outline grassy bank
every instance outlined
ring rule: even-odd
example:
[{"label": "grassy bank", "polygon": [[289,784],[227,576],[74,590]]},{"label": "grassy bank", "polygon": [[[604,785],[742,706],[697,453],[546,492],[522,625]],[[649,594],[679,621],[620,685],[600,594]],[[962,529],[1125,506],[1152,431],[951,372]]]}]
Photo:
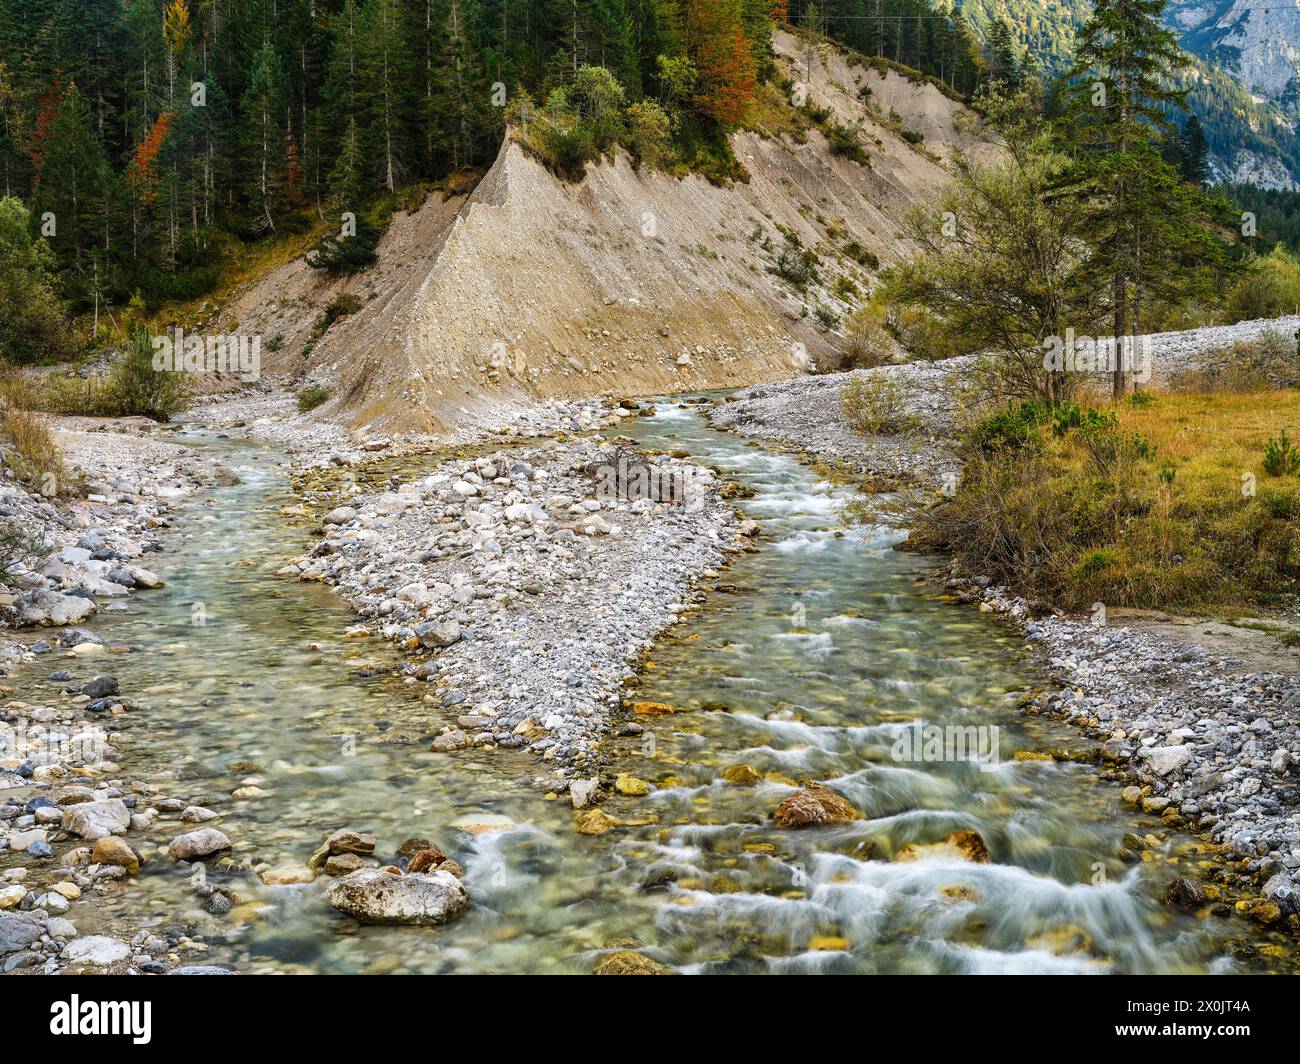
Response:
[{"label": "grassy bank", "polygon": [[1109,606],[1197,609],[1229,614],[1273,606],[1300,589],[1300,476],[1283,455],[1282,432],[1300,437],[1300,390],[1231,394],[1145,394],[1109,407],[1056,409],[1021,403],[984,418],[966,431],[960,446],[966,466],[956,491],[932,504],[910,505],[911,548],[950,551],[967,572],[986,575],[1028,597],[1080,611],[1099,601]]}]

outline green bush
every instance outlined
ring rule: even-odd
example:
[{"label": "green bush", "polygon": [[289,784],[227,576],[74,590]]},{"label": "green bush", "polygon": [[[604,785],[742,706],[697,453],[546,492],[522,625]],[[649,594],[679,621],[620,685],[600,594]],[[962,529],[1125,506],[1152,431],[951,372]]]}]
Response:
[{"label": "green bush", "polygon": [[354,236],[327,236],[305,255],[305,260],[310,267],[323,270],[334,275],[345,275],[354,273],[374,263],[377,259],[377,245],[382,235],[381,230],[360,219]]},{"label": "green bush", "polygon": [[328,389],[320,385],[310,385],[300,390],[297,394],[296,401],[299,412],[306,413],[320,406],[329,399],[330,393]]}]

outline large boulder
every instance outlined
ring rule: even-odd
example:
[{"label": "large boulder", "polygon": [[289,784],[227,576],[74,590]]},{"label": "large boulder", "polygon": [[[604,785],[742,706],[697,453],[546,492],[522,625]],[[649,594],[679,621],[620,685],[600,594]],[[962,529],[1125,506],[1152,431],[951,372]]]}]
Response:
[{"label": "large boulder", "polygon": [[85,839],[93,841],[112,835],[124,834],[130,826],[130,811],[120,799],[109,799],[100,801],[82,802],[64,811],[61,828]]},{"label": "large boulder", "polygon": [[362,923],[377,924],[407,924],[429,926],[441,924],[453,919],[468,908],[469,896],[461,881],[447,872],[435,871],[417,874],[402,875],[387,869],[362,869],[335,880],[328,890],[327,899],[336,908]]},{"label": "large boulder", "polygon": [[78,623],[95,611],[96,607],[92,600],[76,595],[68,595],[45,589],[38,589],[20,595],[12,604],[16,626],[63,626]]}]

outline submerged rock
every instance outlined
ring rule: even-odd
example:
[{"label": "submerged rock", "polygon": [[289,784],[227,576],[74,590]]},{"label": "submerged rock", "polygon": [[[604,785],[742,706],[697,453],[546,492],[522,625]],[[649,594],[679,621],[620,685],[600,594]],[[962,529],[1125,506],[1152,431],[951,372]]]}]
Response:
[{"label": "submerged rock", "polygon": [[434,872],[405,875],[385,869],[362,869],[334,881],[326,894],[331,905],[362,923],[389,924],[438,925],[456,917],[469,907],[469,895],[459,879],[447,872]]},{"label": "submerged rock", "polygon": [[1196,909],[1203,907],[1208,901],[1207,895],[1201,886],[1191,878],[1181,877],[1171,883],[1165,895],[1165,903],[1183,908]]},{"label": "submerged rock", "polygon": [[954,858],[975,863],[989,863],[990,855],[985,843],[979,833],[969,829],[960,829],[951,833],[939,842],[928,844],[911,844],[903,848],[896,856],[896,860],[909,861],[940,858]]}]

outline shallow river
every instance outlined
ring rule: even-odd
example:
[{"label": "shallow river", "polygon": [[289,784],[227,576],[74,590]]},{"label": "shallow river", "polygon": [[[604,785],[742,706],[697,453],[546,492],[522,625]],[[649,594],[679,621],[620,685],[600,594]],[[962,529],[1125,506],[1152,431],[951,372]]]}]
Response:
[{"label": "shallow river", "polygon": [[[1042,678],[999,622],[944,601],[924,578],[931,563],[890,549],[896,533],[843,520],[844,492],[794,460],[710,429],[696,410],[661,401],[656,415],[625,429],[646,445],[687,451],[755,490],[741,507],[764,526],[761,551],[739,557],[704,610],[676,628],[655,654],[638,695],[685,711],[647,721],[651,736],[613,741],[621,769],[652,784],[649,797],[608,799],[603,807],[626,824],[598,839],[577,835],[568,801],[544,801],[530,782],[539,769],[521,752],[428,752],[445,712],[390,673],[399,656],[388,643],[342,638],[353,616],[328,589],[273,576],[287,557],[301,552],[306,529],[279,514],[294,501],[276,453],[186,429],[180,438],[224,456],[243,483],[188,501],[157,567],[168,586],[132,599],[127,612],[99,615],[92,628],[139,651],[110,659],[125,695],[140,701],[121,760],[125,773],[172,767],[181,779],[161,788],[215,807],[238,855],[274,865],[301,865],[329,832],[344,826],[375,833],[385,856],[411,835],[431,838],[466,867],[472,909],[445,929],[359,928],[324,902],[325,882],[268,888],[250,874],[228,882],[243,903],[225,918],[206,914],[184,867],[156,858],[105,903],[78,903],[70,914],[84,933],[136,925],[187,928],[211,943],[206,961],[250,971],[383,972],[589,972],[609,948],[633,946],[679,971],[1050,972],[1254,971],[1280,961],[1235,960],[1246,925],[1195,918],[1160,904],[1170,879],[1203,864],[1194,844],[1119,804],[1118,787],[1087,764],[1012,759],[1017,750],[1090,749],[1078,732],[1019,712],[1018,697]],[[845,827],[777,830],[769,817],[797,779],[829,781],[866,815]],[[974,728],[996,761],[896,759],[900,735],[917,724]],[[983,865],[946,857],[892,861],[906,845],[934,843],[959,828],[979,831],[993,858]],[[1124,832],[1157,833],[1163,845],[1144,862],[1122,860]],[[743,763],[766,777],[755,787],[723,783],[722,770]],[[236,802],[230,792],[252,782],[270,795]],[[513,824],[476,835],[453,825]]]}]

